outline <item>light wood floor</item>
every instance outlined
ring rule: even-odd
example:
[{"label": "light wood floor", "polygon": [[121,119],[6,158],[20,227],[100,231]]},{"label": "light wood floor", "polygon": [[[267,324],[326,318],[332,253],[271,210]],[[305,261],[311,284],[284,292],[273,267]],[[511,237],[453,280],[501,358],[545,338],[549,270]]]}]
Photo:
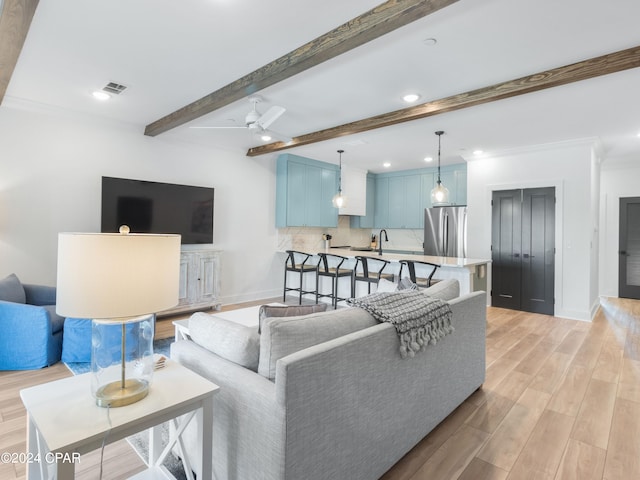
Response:
[{"label": "light wood floor", "polygon": [[[640,300],[605,299],[593,323],[581,322],[495,308],[488,308],[487,351],[487,377],[483,388],[472,395],[384,476],[382,480],[580,479],[628,480],[640,478]],[[0,453],[25,451],[25,413],[19,398],[19,389],[71,375],[63,364],[58,364],[46,369],[29,372],[0,372]],[[105,449],[104,479],[125,478],[143,469],[143,464],[126,442],[118,442]],[[78,469],[78,479],[98,479],[99,455],[95,452],[83,457]],[[0,464],[0,479],[25,478],[25,465]],[[173,330],[170,319],[158,321],[157,337],[173,336]]]}]

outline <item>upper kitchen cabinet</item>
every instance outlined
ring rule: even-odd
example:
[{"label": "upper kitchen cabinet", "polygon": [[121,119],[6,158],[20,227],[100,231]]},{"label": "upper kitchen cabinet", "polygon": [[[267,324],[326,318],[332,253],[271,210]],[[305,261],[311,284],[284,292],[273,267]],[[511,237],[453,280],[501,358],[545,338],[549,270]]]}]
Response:
[{"label": "upper kitchen cabinet", "polygon": [[338,209],[333,206],[332,199],[338,189],[338,166],[290,154],[281,154],[277,160],[276,183],[276,228],[295,226],[324,227],[337,227],[338,219]]},{"label": "upper kitchen cabinet", "polygon": [[351,228],[374,228],[374,219],[376,195],[376,176],[370,173],[366,175],[366,196],[365,200],[366,208],[366,214],[359,216],[351,216],[350,223]]},{"label": "upper kitchen cabinet", "polygon": [[374,228],[420,228],[422,215],[421,198],[421,182],[420,171],[404,171],[377,175],[376,180],[374,223]]},{"label": "upper kitchen cabinet", "polygon": [[347,215],[362,216],[366,215],[367,205],[367,171],[353,168],[343,164],[341,175],[341,184],[342,192],[345,198],[345,203],[344,207],[339,209],[339,215]]}]

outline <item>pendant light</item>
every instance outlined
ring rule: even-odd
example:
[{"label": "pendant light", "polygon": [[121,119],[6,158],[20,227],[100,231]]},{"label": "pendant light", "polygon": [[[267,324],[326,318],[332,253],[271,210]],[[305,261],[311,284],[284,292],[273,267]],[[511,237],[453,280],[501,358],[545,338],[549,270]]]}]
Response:
[{"label": "pendant light", "polygon": [[338,193],[333,197],[332,202],[334,207],[339,208],[343,208],[345,204],[345,197],[342,195],[341,184],[342,162],[341,161],[342,153],[344,153],[344,150],[337,150],[337,153],[339,153],[339,165],[338,188]]},{"label": "pendant light", "polygon": [[436,131],[435,133],[438,137],[438,170],[437,185],[432,189],[431,194],[431,202],[432,206],[438,206],[449,205],[449,190],[442,184],[440,174],[441,148],[441,137],[444,133],[444,131]]}]

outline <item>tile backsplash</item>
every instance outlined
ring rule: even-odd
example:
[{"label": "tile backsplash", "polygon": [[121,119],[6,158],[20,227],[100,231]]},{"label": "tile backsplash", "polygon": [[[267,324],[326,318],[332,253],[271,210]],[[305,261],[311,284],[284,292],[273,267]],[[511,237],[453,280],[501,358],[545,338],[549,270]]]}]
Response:
[{"label": "tile backsplash", "polygon": [[[332,235],[331,246],[343,246],[362,247],[369,246],[372,234],[378,237],[380,229],[366,229],[350,228],[350,216],[338,216],[338,228],[302,227],[290,227],[278,229],[278,250],[323,251],[325,246],[323,234],[328,234]],[[389,249],[423,251],[423,230],[386,229],[389,241],[383,244],[383,249]]]}]

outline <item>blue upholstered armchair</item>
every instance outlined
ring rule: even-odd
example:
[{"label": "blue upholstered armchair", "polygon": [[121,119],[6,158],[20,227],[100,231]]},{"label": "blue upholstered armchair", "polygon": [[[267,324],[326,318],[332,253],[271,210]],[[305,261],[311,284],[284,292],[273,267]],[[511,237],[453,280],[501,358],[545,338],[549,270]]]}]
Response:
[{"label": "blue upholstered armchair", "polygon": [[57,315],[55,311],[56,295],[56,287],[22,284],[13,273],[0,281],[0,370],[25,370],[42,368],[54,364],[60,360],[61,356],[64,318]]}]

